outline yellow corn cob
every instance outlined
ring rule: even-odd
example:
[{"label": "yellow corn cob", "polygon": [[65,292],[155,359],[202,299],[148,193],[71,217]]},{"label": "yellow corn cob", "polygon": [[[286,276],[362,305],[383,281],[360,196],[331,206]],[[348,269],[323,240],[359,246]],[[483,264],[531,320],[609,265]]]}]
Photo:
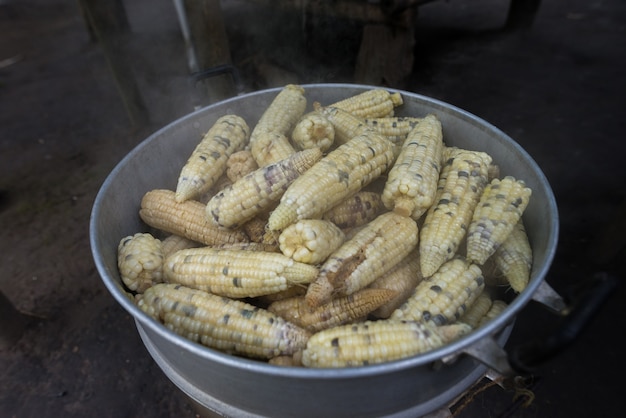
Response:
[{"label": "yellow corn cob", "polygon": [[394,108],[404,103],[401,94],[398,92],[391,93],[383,89],[372,89],[336,102],[329,106],[339,108],[347,111],[361,118],[367,118],[390,117],[394,115]]},{"label": "yellow corn cob", "polygon": [[252,172],[259,168],[255,160],[254,159],[250,150],[242,150],[232,154],[227,161],[226,175],[230,180],[233,183],[251,172]]},{"label": "yellow corn cob", "polygon": [[266,359],[282,355],[291,355],[304,348],[310,334],[306,331],[265,310],[241,301],[229,299],[179,285],[160,284],[147,290],[137,302],[139,308],[163,324],[174,332],[190,340],[227,353],[255,358]]},{"label": "yellow corn cob", "polygon": [[360,191],[341,202],[323,214],[322,219],[333,223],[342,229],[352,228],[366,224],[376,218],[382,211],[384,207],[379,193],[364,191]]},{"label": "yellow corn cob", "polygon": [[485,187],[474,213],[468,230],[467,241],[467,258],[478,264],[483,264],[506,239],[520,219],[530,199],[531,189],[527,187],[524,182],[511,176],[507,176],[502,179],[494,179]]},{"label": "yellow corn cob", "polygon": [[304,88],[298,85],[289,84],[282,89],[268,106],[253,129],[250,138],[250,149],[259,167],[276,162],[288,157],[294,150],[286,137],[304,113],[307,102]]},{"label": "yellow corn cob", "polygon": [[403,145],[399,155],[388,174],[388,179],[382,194],[382,200],[386,207],[404,216],[410,216],[417,221],[433,203],[436,194],[443,151],[443,137],[441,123],[435,115],[428,115],[411,131]]},{"label": "yellow corn cob", "polygon": [[491,307],[492,303],[492,299],[484,289],[473,303],[469,307],[463,315],[459,318],[459,322],[465,323],[469,325],[473,328],[477,328],[481,320]]},{"label": "yellow corn cob", "polygon": [[329,328],[361,320],[374,310],[386,302],[396,293],[392,290],[386,289],[364,289],[350,295],[334,299],[316,308],[310,308],[303,296],[295,297],[274,302],[269,306],[268,310],[301,327],[314,333]]},{"label": "yellow corn cob", "polygon": [[365,118],[364,123],[368,126],[378,131],[389,140],[394,143],[403,143],[409,133],[421,120],[421,118],[411,117],[387,117],[385,118]]},{"label": "yellow corn cob", "polygon": [[260,168],[248,174],[212,197],[206,207],[206,216],[216,224],[222,227],[231,229],[236,228],[275,205],[293,181],[312,166],[322,157],[322,152],[317,148],[297,152],[284,160]]},{"label": "yellow corn cob", "polygon": [[162,244],[161,248],[164,259],[165,258],[176,251],[188,248],[192,248],[200,246],[201,244],[181,236],[172,234],[162,240]]},{"label": "yellow corn cob", "polygon": [[162,242],[148,233],[138,233],[131,236],[127,236],[121,240],[118,246],[118,266],[121,278],[123,282],[131,291],[135,291],[141,293],[153,285],[163,281],[163,274],[162,269],[164,257],[162,251]]},{"label": "yellow corn cob", "polygon": [[302,362],[304,366],[318,368],[333,368],[362,366],[387,362],[420,354],[437,348],[445,344],[450,339],[456,338],[468,332],[469,326],[461,325],[438,327],[428,324],[411,321],[402,321],[380,320],[339,326],[320,331],[310,337],[302,354]]},{"label": "yellow corn cob", "polygon": [[364,131],[371,130],[378,132],[366,124],[363,118],[355,115],[346,110],[336,107],[329,106],[331,107],[322,107],[318,109],[318,112],[327,120],[332,124],[335,135],[335,139],[334,142],[339,145],[344,144]]},{"label": "yellow corn cob", "polygon": [[334,128],[331,122],[324,116],[317,112],[310,112],[302,117],[293,129],[292,136],[292,140],[296,147],[300,149],[320,148],[322,151],[326,151],[333,145],[335,134]]},{"label": "yellow corn cob", "polygon": [[490,308],[481,319],[477,327],[482,326],[486,324],[490,321],[496,318],[508,307],[507,303],[501,300],[494,300],[492,303]]},{"label": "yellow corn cob", "polygon": [[177,252],[166,259],[164,264],[163,271],[166,282],[176,283],[206,291],[218,295],[236,298],[261,296],[284,290],[291,286],[310,283],[318,275],[318,269],[310,265],[296,262],[280,253],[239,250],[232,250],[204,247],[182,250]]},{"label": "yellow corn cob", "polygon": [[414,292],[408,300],[391,314],[391,319],[419,321],[426,322],[430,321],[437,325],[444,325],[458,320],[484,289],[484,280],[480,268],[474,264],[469,263],[460,257],[456,257],[442,265],[436,273],[429,277],[425,277],[417,286]]},{"label": "yellow corn cob", "polygon": [[270,216],[268,224],[270,230],[281,230],[299,219],[318,218],[341,201],[353,195],[388,169],[393,160],[391,144],[379,135],[371,131],[357,137],[326,155],[311,168],[293,182],[282,197],[280,203]]},{"label": "yellow corn cob", "polygon": [[175,192],[162,189],[156,189],[146,193],[142,199],[139,214],[142,220],[149,226],[169,233],[179,235],[191,240],[207,245],[218,245],[218,244],[250,241],[243,231],[221,229],[209,222],[205,215],[205,205],[199,202],[191,200],[179,203],[175,201]]},{"label": "yellow corn cob", "polygon": [[420,235],[420,257],[422,274],[427,277],[435,273],[440,266],[455,255],[470,223],[472,215],[487,182],[487,170],[492,158],[485,153],[465,150],[457,148],[447,148],[446,153],[447,157],[441,171],[434,204],[430,207],[426,214]]},{"label": "yellow corn cob", "polygon": [[330,256],[321,267],[319,276],[308,287],[306,296],[307,302],[312,308],[327,302],[334,296],[343,296],[351,294],[366,287],[379,277],[387,273],[416,247],[418,240],[418,226],[411,218],[403,217],[392,212],[388,212],[381,215],[367,225],[352,238],[346,242],[334,252]]},{"label": "yellow corn cob", "polygon": [[494,262],[498,269],[503,275],[513,290],[519,293],[525,289],[530,279],[530,271],[532,264],[532,250],[521,218],[515,225],[508,237],[504,242],[496,251],[493,257]]},{"label": "yellow corn cob", "polygon": [[336,225],[329,221],[313,219],[304,219],[292,224],[283,230],[278,239],[280,249],[283,254],[294,259],[296,261],[311,264],[317,264],[322,262],[344,242],[345,238],[345,234]]},{"label": "yellow corn cob", "polygon": [[243,148],[248,140],[251,131],[243,118],[235,115],[227,115],[218,119],[201,140],[182,169],[178,179],[176,190],[176,202],[182,202],[202,194],[209,190],[226,169],[226,161],[231,154]]},{"label": "yellow corn cob", "polygon": [[386,274],[378,278],[370,284],[369,288],[376,289],[387,289],[392,290],[396,293],[394,297],[370,314],[376,318],[388,318],[392,313],[396,309],[406,301],[411,295],[422,278],[419,266],[419,250],[416,248],[390,271]]}]

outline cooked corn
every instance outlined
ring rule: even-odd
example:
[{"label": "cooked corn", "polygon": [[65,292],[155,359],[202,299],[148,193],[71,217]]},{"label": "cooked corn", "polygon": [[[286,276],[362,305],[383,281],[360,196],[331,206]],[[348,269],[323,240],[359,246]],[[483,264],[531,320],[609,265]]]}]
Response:
[{"label": "cooked corn", "polygon": [[467,258],[478,264],[483,264],[506,239],[520,219],[530,199],[531,189],[527,187],[524,182],[511,176],[507,176],[502,179],[493,179],[485,188],[474,212],[472,220],[469,226],[467,240]]},{"label": "cooked corn", "polygon": [[226,168],[226,161],[231,154],[243,148],[248,140],[251,131],[243,118],[235,115],[227,115],[219,118],[204,136],[192,153],[180,172],[176,189],[176,201],[181,202],[193,198],[204,193],[210,189],[218,178],[223,174]]},{"label": "cooked corn", "polygon": [[488,293],[484,289],[473,303],[469,307],[463,315],[459,318],[459,322],[465,323],[469,325],[473,328],[477,328],[481,320],[490,309],[492,304],[492,300]]},{"label": "cooked corn", "polygon": [[148,233],[136,233],[136,234],[122,238],[118,246],[118,267],[122,281],[127,286],[129,290],[141,293],[153,285],[163,281],[163,274],[162,270],[164,257],[162,251],[162,242]]},{"label": "cooked corn", "polygon": [[267,165],[248,174],[217,194],[207,203],[206,210],[207,217],[221,227],[233,229],[238,227],[259,214],[267,210],[276,203],[294,180],[312,166],[322,157],[322,152],[317,148],[297,152],[284,160]]},{"label": "cooked corn", "polygon": [[192,248],[201,246],[201,244],[178,235],[172,234],[162,240],[162,244],[161,248],[164,258],[177,251],[188,248]]},{"label": "cooked corn", "polygon": [[250,150],[245,149],[234,153],[228,158],[226,166],[226,174],[230,181],[233,183],[240,179],[251,172],[252,172],[259,168]]},{"label": "cooked corn", "polygon": [[329,106],[339,108],[347,111],[361,118],[368,118],[389,117],[393,116],[395,107],[400,106],[403,102],[402,95],[398,92],[391,93],[383,89],[373,89],[347,98],[334,103]]},{"label": "cooked corn", "polygon": [[391,318],[401,320],[409,320],[426,322],[430,321],[439,326],[447,324],[458,320],[484,289],[484,280],[480,268],[476,265],[468,262],[459,256],[442,265],[436,273],[429,277],[425,277],[417,286],[414,292],[408,300],[391,314]]},{"label": "cooked corn", "polygon": [[329,221],[313,219],[305,219],[292,224],[283,230],[278,239],[280,249],[282,253],[296,261],[311,264],[317,264],[322,262],[344,242],[345,238],[345,234],[336,225]]},{"label": "cooked corn", "polygon": [[396,293],[392,290],[386,289],[364,289],[350,295],[334,299],[316,308],[309,307],[303,296],[295,297],[274,302],[269,306],[268,310],[309,331],[316,332],[333,327],[361,320],[374,310],[389,300]]},{"label": "cooked corn", "polygon": [[366,287],[379,277],[387,273],[416,247],[418,240],[418,226],[411,218],[403,217],[392,212],[388,212],[381,215],[368,224],[351,239],[347,241],[334,252],[330,256],[321,267],[319,276],[308,287],[306,296],[307,302],[312,308],[327,302],[334,296],[343,296],[351,294]]},{"label": "cooked corn", "polygon": [[379,193],[366,191],[360,191],[355,194],[347,198],[323,214],[322,219],[333,223],[342,229],[354,228],[366,224],[376,218],[382,211],[384,207]]},{"label": "cooked corn", "polygon": [[379,320],[339,326],[320,331],[310,337],[302,354],[302,362],[306,367],[325,368],[351,367],[371,365],[409,357],[435,349],[449,341],[444,338],[456,338],[468,332],[469,325],[455,325],[453,332],[446,332],[445,327],[436,327],[430,324],[408,321]]},{"label": "cooked corn", "polygon": [[410,216],[417,221],[433,203],[437,190],[443,150],[443,136],[441,123],[435,115],[428,115],[411,131],[403,144],[399,155],[388,174],[388,179],[382,194],[382,200],[386,207],[404,216]]},{"label": "cooked corn", "polygon": [[368,118],[364,119],[365,124],[370,127],[375,129],[388,139],[394,143],[403,143],[409,133],[421,120],[421,118],[413,117],[382,117],[380,118]]},{"label": "cooked corn", "polygon": [[249,241],[248,237],[240,230],[225,230],[214,225],[205,217],[205,205],[199,202],[191,200],[179,203],[175,201],[175,192],[162,189],[155,189],[146,193],[142,199],[139,214],[142,220],[149,226],[169,233],[179,235],[191,240],[207,245],[216,245],[224,243],[243,242]]},{"label": "cooked corn", "polygon": [[344,109],[330,106],[331,107],[323,107],[317,110],[322,116],[332,124],[335,135],[335,143],[341,145],[346,143],[363,132],[369,130],[377,131],[366,124],[363,118],[357,116]]},{"label": "cooked corn", "polygon": [[498,317],[508,306],[508,304],[502,300],[494,300],[491,305],[490,309],[486,313],[481,319],[478,325],[478,327],[482,326],[486,324],[490,321]]},{"label": "cooked corn", "polygon": [[292,133],[292,141],[298,149],[303,149],[318,148],[323,151],[328,150],[334,143],[335,132],[332,123],[324,116],[317,112],[310,112],[302,117],[295,126]]},{"label": "cooked corn", "polygon": [[255,251],[219,249],[208,247],[181,250],[166,259],[163,268],[165,282],[176,283],[206,291],[218,295],[236,298],[261,296],[284,290],[291,286],[310,283],[318,275],[318,269],[310,265],[296,262],[280,253]]},{"label": "cooked corn", "polygon": [[379,135],[368,131],[334,150],[324,157],[292,183],[282,197],[280,203],[270,216],[268,223],[270,230],[282,230],[299,219],[318,218],[343,200],[353,195],[388,169],[393,160],[391,144]]},{"label": "cooked corn", "polygon": [[455,255],[470,223],[472,215],[487,182],[487,170],[492,158],[485,153],[454,148],[448,148],[440,175],[435,202],[426,213],[420,236],[420,257],[422,274],[427,277],[435,273],[440,266]]},{"label": "cooked corn", "polygon": [[513,290],[519,293],[525,289],[530,279],[530,271],[532,264],[532,249],[522,220],[520,219],[515,225],[508,237],[503,244],[499,246],[492,258],[498,269],[503,275]]},{"label": "cooked corn", "polygon": [[174,332],[190,340],[227,353],[255,358],[268,359],[283,355],[291,355],[304,348],[310,334],[306,331],[265,310],[244,302],[214,295],[198,290],[187,288],[180,285],[160,284],[149,288],[137,302],[139,308],[163,324]]},{"label": "cooked corn", "polygon": [[250,143],[250,149],[258,166],[261,167],[283,160],[293,155],[296,151],[285,134],[276,132],[260,132],[256,137],[255,141]]},{"label": "cooked corn", "polygon": [[242,228],[249,237],[251,241],[259,243],[268,247],[270,251],[280,251],[278,240],[279,233],[271,231],[267,228],[267,218],[263,214],[253,218],[242,225]]}]

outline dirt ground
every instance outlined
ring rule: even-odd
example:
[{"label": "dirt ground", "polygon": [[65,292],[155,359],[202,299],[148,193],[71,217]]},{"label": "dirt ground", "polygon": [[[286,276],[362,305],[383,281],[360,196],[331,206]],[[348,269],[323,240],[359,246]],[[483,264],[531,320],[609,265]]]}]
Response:
[{"label": "dirt ground", "polygon": [[[1,0],[0,13],[0,290],[30,321],[18,340],[3,343],[0,349],[0,410],[3,417],[93,416],[112,417],[194,416],[197,412],[148,355],[137,334],[132,318],[118,306],[99,280],[89,246],[88,225],[94,198],[105,177],[123,156],[150,133],[193,110],[198,92],[190,83],[182,42],[171,1],[125,1],[133,35],[128,44],[151,123],[136,127],[130,123],[101,49],[90,37],[75,0]],[[417,25],[415,68],[406,83],[398,87],[444,100],[486,119],[514,138],[533,156],[550,181],[560,209],[561,231],[557,255],[547,280],[562,296],[572,296],[595,273],[602,270],[624,278],[626,171],[623,163],[626,101],[626,7],[620,0],[605,0],[560,2],[544,0],[529,31],[501,32],[508,2],[487,0],[435,2],[421,7]],[[494,386],[477,395],[460,417],[613,417],[620,411],[626,344],[619,319],[624,317],[624,286],[620,286],[577,341],[566,351],[539,368],[533,389],[535,400],[525,408],[511,393]],[[318,18],[311,43],[304,44],[300,14],[276,13],[243,1],[223,1],[234,64],[241,72],[244,92],[291,82],[351,82],[360,32],[359,25]],[[547,335],[560,321],[533,303],[521,313],[509,344],[514,345],[532,337]],[[261,77],[260,63],[272,68]]]}]

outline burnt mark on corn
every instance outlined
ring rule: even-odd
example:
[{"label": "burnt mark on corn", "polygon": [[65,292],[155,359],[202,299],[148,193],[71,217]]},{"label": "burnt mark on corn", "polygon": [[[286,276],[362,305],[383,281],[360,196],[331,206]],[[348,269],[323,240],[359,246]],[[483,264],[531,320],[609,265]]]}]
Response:
[{"label": "burnt mark on corn", "polygon": [[430,291],[431,290],[438,294],[442,292],[442,288],[438,285],[434,285],[430,287]]},{"label": "burnt mark on corn", "polygon": [[242,278],[240,277],[234,277],[232,280],[232,282],[233,286],[237,288],[241,288],[243,287]]},{"label": "burnt mark on corn", "polygon": [[339,339],[340,338],[336,337],[332,339],[330,343],[331,345],[331,347],[339,347],[340,343]]},{"label": "burnt mark on corn", "polygon": [[256,310],[243,308],[240,311],[241,316],[247,319],[251,319],[254,315]]}]

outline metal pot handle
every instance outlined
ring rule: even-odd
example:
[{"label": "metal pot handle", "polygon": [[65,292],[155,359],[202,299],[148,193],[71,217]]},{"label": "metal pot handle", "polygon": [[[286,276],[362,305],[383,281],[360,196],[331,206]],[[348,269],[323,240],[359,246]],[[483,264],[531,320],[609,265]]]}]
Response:
[{"label": "metal pot handle", "polygon": [[599,272],[591,279],[589,284],[590,288],[581,298],[568,307],[563,300],[547,283],[543,282],[532,299],[545,305],[563,317],[561,324],[550,334],[542,338],[538,338],[513,348],[508,353],[491,338],[485,338],[462,350],[467,354],[486,365],[502,377],[509,377],[529,375],[532,369],[550,359],[571,345],[601,308],[618,284],[618,278],[606,272]]}]

